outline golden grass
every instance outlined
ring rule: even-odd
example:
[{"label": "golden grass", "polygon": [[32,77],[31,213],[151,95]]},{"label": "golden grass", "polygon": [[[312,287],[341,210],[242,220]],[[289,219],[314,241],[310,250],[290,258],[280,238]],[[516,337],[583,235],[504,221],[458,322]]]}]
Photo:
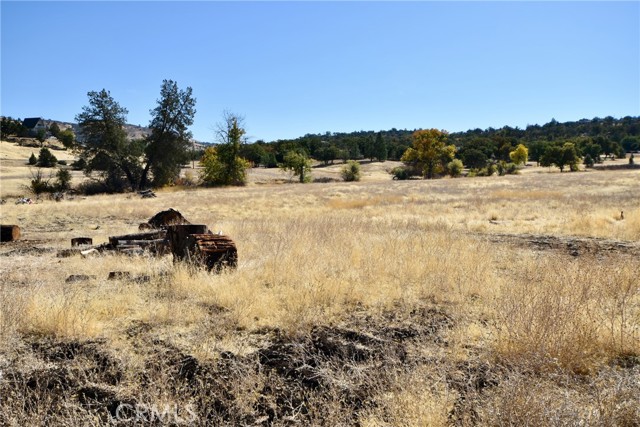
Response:
[{"label": "golden grass", "polygon": [[401,375],[394,380],[395,388],[383,394],[379,399],[380,404],[377,408],[363,415],[361,422],[363,426],[371,427],[390,426],[430,426],[437,427],[450,425],[449,414],[453,408],[455,401],[459,396],[446,385],[446,380],[438,375],[434,368],[421,368],[408,375]]},{"label": "golden grass", "polygon": [[[0,336],[6,347],[25,333],[68,339],[104,338],[133,361],[137,357],[122,339],[123,331],[141,322],[152,324],[155,334],[203,360],[215,360],[224,352],[247,356],[260,347],[258,331],[277,330],[289,337],[306,336],[317,325],[341,325],[357,311],[375,317],[389,312],[406,313],[425,305],[442,308],[456,322],[446,334],[448,345],[438,356],[452,365],[478,359],[531,372],[594,375],[623,356],[640,357],[640,314],[639,259],[615,253],[570,255],[555,251],[542,252],[485,239],[486,235],[527,234],[613,238],[634,246],[640,238],[640,174],[634,171],[551,174],[525,174],[518,176],[428,181],[268,185],[186,191],[158,191],[158,198],[143,200],[134,195],[95,196],[57,203],[48,201],[35,205],[2,205],[0,222],[21,225],[25,242],[0,246],[0,254],[32,244],[57,249],[67,247],[71,237],[89,236],[98,244],[111,235],[135,232],[137,225],[163,209],[174,207],[193,223],[202,223],[231,236],[237,242],[240,258],[239,269],[216,275],[173,264],[170,257],[159,258],[106,255],[93,258],[55,258],[55,252],[0,257]],[[368,409],[358,416],[363,425],[446,425],[458,392],[446,385],[441,372],[422,366],[397,374],[390,388],[378,390],[378,409]],[[481,404],[506,405],[510,389],[518,399],[525,399],[522,383],[513,378]],[[119,270],[152,276],[149,283],[106,280],[109,272]],[[84,283],[64,283],[69,274],[89,274],[97,277]],[[538,417],[546,399],[541,397],[531,408]],[[259,384],[268,380],[262,377],[250,379]],[[487,409],[487,421],[497,415]],[[543,380],[539,389],[551,390]],[[256,399],[246,396],[249,407]]]}]

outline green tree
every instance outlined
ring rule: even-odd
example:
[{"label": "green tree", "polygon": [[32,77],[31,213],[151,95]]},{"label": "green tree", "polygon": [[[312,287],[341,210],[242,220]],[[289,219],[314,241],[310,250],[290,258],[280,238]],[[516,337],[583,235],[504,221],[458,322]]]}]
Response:
[{"label": "green tree", "polygon": [[311,161],[305,153],[294,151],[288,151],[284,157],[283,162],[278,166],[283,170],[292,172],[293,176],[298,176],[300,184],[311,181]]},{"label": "green tree", "polygon": [[528,157],[528,150],[526,146],[520,143],[516,148],[516,149],[510,152],[509,156],[514,164],[518,165],[522,164],[523,165],[527,163]]},{"label": "green tree", "polygon": [[424,177],[428,179],[432,179],[436,173],[444,172],[447,163],[454,159],[456,148],[454,145],[447,145],[448,132],[434,129],[415,131],[413,135],[413,147],[408,149],[400,159],[405,163],[421,168]]},{"label": "green tree", "polygon": [[591,168],[594,166],[595,162],[593,158],[592,158],[590,154],[586,154],[586,155],[584,158],[583,164],[584,164],[586,168]]},{"label": "green tree", "polygon": [[578,165],[581,159],[577,152],[575,144],[571,143],[565,143],[562,148],[562,160],[564,165],[568,165],[571,171],[575,171],[579,170]]},{"label": "green tree", "polygon": [[44,147],[40,149],[37,165],[41,167],[46,168],[54,167],[57,163],[57,159],[51,152],[48,148]]},{"label": "green tree", "polygon": [[529,152],[529,156],[531,160],[535,161],[538,166],[541,164],[540,161],[543,155],[549,146],[549,143],[545,141],[535,141],[530,143],[528,148]]},{"label": "green tree", "polygon": [[223,112],[223,122],[218,124],[218,128],[216,132],[219,143],[215,148],[211,147],[206,150],[202,162],[205,169],[202,178],[205,183],[211,185],[244,185],[246,182],[246,171],[250,166],[249,162],[240,156],[240,149],[245,133],[242,117],[228,112]]},{"label": "green tree", "polygon": [[222,174],[223,176],[223,167],[219,160],[217,150],[215,147],[209,147],[205,150],[199,164],[202,166],[201,179],[205,184],[214,185],[223,181]]},{"label": "green tree", "polygon": [[89,105],[83,107],[82,112],[76,116],[82,136],[81,155],[87,162],[86,174],[96,170],[101,171],[102,179],[110,191],[123,191],[127,187],[131,189],[137,189],[142,173],[141,158],[144,153],[144,141],[128,141],[124,127],[128,111],[117,103],[111,96],[109,92],[104,89],[99,92],[92,91],[88,93]]},{"label": "green tree", "polygon": [[565,167],[569,166],[571,171],[577,170],[577,166],[580,160],[580,158],[577,153],[575,145],[572,143],[567,142],[561,147],[556,145],[548,147],[547,149],[540,159],[540,164],[546,167],[554,165],[559,168],[562,173]]},{"label": "green tree", "polygon": [[53,122],[49,127],[49,131],[51,134],[53,136],[59,139],[59,135],[61,131],[57,123]]},{"label": "green tree", "polygon": [[621,144],[623,149],[627,152],[640,151],[640,137],[636,136],[626,136],[626,137],[622,139]]},{"label": "green tree", "polygon": [[600,145],[595,143],[587,142],[582,148],[582,152],[585,156],[585,159],[588,155],[594,163],[601,163],[602,161],[600,157],[602,150]]},{"label": "green tree", "polygon": [[66,129],[64,130],[59,132],[58,136],[57,137],[62,143],[64,147],[68,149],[73,148],[73,147],[75,143],[75,136],[72,130],[70,129]]},{"label": "green tree", "polygon": [[388,154],[388,150],[387,145],[383,137],[381,132],[378,132],[373,146],[373,157],[377,159],[377,160],[384,163],[387,159]]},{"label": "green tree", "polygon": [[180,90],[176,82],[172,80],[162,80],[160,98],[157,102],[156,108],[150,111],[152,117],[149,127],[152,133],[146,138],[145,157],[145,165],[140,179],[139,188],[146,188],[149,184],[149,172],[153,175],[152,184],[157,187],[169,184],[179,177],[181,166],[190,159],[189,152],[192,135],[188,129],[193,123],[196,101],[192,94],[192,88],[188,87],[184,90]]},{"label": "green tree", "polygon": [[263,158],[267,153],[261,141],[256,142],[251,144],[241,144],[240,149],[240,156],[245,159],[252,163],[252,167],[257,167],[260,165]]},{"label": "green tree", "polygon": [[556,145],[548,146],[547,148],[541,156],[539,160],[540,165],[544,167],[556,166],[560,168],[561,173],[564,167],[564,164],[562,164],[562,148]]},{"label": "green tree", "polygon": [[72,177],[70,172],[66,169],[59,169],[56,175],[56,181],[54,184],[54,189],[57,191],[68,191],[71,187],[71,181]]},{"label": "green tree", "polygon": [[36,139],[41,143],[41,147],[44,142],[46,138],[46,130],[44,129],[39,129],[36,134]]},{"label": "green tree", "polygon": [[357,161],[351,160],[341,169],[341,175],[344,181],[351,182],[356,181],[360,181],[361,175],[360,165]]},{"label": "green tree", "polygon": [[478,169],[483,168],[487,165],[488,158],[484,152],[480,150],[472,148],[465,150],[462,156],[463,163],[468,167]]},{"label": "green tree", "polygon": [[38,161],[38,160],[34,153],[33,152],[29,158],[28,163],[30,165],[36,165]]},{"label": "green tree", "polygon": [[339,157],[339,152],[338,148],[334,145],[322,144],[324,145],[317,149],[315,157],[317,160],[321,161],[326,165],[333,164],[335,160]]},{"label": "green tree", "polygon": [[27,134],[27,129],[23,125],[21,120],[3,116],[0,120],[0,135],[3,137],[13,135],[21,136]]}]

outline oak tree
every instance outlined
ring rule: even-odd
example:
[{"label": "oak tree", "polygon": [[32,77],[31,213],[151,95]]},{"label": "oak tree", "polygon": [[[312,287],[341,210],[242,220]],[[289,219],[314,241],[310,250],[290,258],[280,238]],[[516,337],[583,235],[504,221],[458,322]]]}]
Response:
[{"label": "oak tree", "polygon": [[430,129],[428,130],[418,130],[413,133],[413,147],[407,149],[400,160],[406,163],[421,168],[424,177],[428,179],[432,179],[436,173],[439,173],[445,170],[446,166],[455,157],[456,147],[453,145],[447,145],[448,133],[437,129]]}]

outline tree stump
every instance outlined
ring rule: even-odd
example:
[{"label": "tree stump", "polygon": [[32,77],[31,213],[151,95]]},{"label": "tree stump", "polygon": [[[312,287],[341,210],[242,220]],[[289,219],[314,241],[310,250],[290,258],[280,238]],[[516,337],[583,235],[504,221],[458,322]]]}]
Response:
[{"label": "tree stump", "polygon": [[15,225],[0,225],[0,241],[4,242],[8,242],[18,240],[21,234],[19,226]]},{"label": "tree stump", "polygon": [[78,237],[76,238],[72,238],[71,241],[71,246],[73,247],[85,245],[90,245],[94,244],[92,238],[86,237]]}]

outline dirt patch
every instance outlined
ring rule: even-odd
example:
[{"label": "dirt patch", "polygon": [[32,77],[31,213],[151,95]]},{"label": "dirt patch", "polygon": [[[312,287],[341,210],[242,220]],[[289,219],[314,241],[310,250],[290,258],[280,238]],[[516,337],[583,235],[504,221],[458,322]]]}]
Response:
[{"label": "dirt patch", "polygon": [[122,410],[134,410],[137,402],[143,404],[168,401],[193,412],[201,425],[258,425],[325,424],[323,417],[329,407],[340,407],[340,420],[329,421],[345,425],[357,423],[359,411],[375,406],[378,393],[391,385],[398,372],[403,372],[423,361],[413,356],[415,347],[447,345],[442,336],[453,323],[452,317],[440,310],[426,307],[403,313],[391,311],[374,316],[364,310],[358,311],[339,325],[318,325],[305,334],[292,337],[277,329],[242,332],[263,343],[255,352],[245,355],[224,351],[213,359],[203,360],[165,339],[157,338],[155,328],[144,322],[133,323],[124,335],[130,346],[126,352],[142,363],[127,366],[110,348],[109,343],[101,340],[71,341],[23,337],[29,357],[23,354],[13,360],[35,360],[33,368],[9,365],[0,386],[0,394],[11,393],[11,398],[0,403],[0,413],[19,415],[10,419],[35,420],[44,411],[51,411],[58,421],[71,420],[76,424],[96,418],[110,423],[117,414],[129,417]]},{"label": "dirt patch", "polygon": [[493,243],[506,244],[542,251],[549,250],[562,252],[573,256],[590,255],[600,256],[615,255],[619,255],[640,256],[640,243],[629,242],[598,238],[591,238],[560,236],[543,235],[521,234],[488,234],[481,236]]},{"label": "dirt patch", "polygon": [[39,246],[50,242],[42,240],[17,240],[19,241],[7,242],[2,242],[0,245],[0,256],[29,255],[39,255],[54,252],[56,248]]}]

